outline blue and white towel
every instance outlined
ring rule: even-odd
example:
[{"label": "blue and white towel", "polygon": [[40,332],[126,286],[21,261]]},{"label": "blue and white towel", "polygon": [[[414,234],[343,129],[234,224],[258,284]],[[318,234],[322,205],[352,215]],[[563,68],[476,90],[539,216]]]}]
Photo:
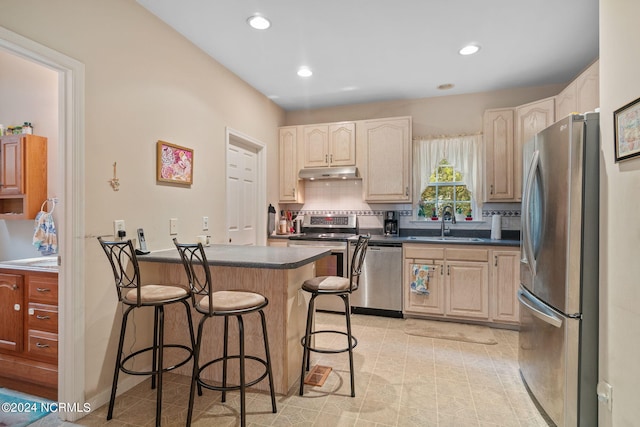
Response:
[{"label": "blue and white towel", "polygon": [[410,283],[411,292],[422,295],[430,295],[429,286],[429,273],[430,268],[428,265],[418,264],[412,264],[411,267],[411,285]]},{"label": "blue and white towel", "polygon": [[51,255],[56,254],[58,250],[56,229],[52,214],[44,211],[40,211],[35,218],[35,227],[33,240],[32,244],[44,255]]}]

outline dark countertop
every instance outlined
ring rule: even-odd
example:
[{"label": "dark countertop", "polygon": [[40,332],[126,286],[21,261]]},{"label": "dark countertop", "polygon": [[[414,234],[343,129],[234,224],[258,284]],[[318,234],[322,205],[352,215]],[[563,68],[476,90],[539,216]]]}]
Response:
[{"label": "dark countertop", "polygon": [[[467,237],[453,236],[449,239],[446,238],[441,240],[438,236],[395,236],[373,235],[372,234],[370,242],[375,243],[401,244],[406,243],[435,244],[453,244],[476,245],[507,246],[520,246],[520,240],[510,239],[493,239],[481,237]],[[357,238],[352,239],[356,240]]]},{"label": "dark countertop", "polygon": [[[214,266],[225,266],[251,268],[280,269],[294,269],[315,261],[330,254],[330,250],[311,247],[307,248],[295,247],[297,248],[265,246],[212,245],[205,248],[208,264]],[[154,251],[147,255],[138,255],[138,262],[176,263],[181,263],[179,253],[175,248],[166,250]]]}]

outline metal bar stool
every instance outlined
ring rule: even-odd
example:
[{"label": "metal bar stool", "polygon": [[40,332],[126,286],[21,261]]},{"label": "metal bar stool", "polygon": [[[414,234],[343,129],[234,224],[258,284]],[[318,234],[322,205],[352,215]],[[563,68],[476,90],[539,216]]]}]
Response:
[{"label": "metal bar stool", "polygon": [[[190,306],[188,302],[190,291],[184,287],[177,285],[161,285],[153,284],[141,285],[141,276],[135,251],[131,240],[121,241],[106,241],[97,237],[112,267],[119,301],[128,308],[124,311],[117,354],[107,420],[111,420],[113,415],[119,372],[121,371],[131,375],[152,375],[152,389],[157,387],[156,420],[156,426],[160,426],[161,418],[162,396],[162,377],[163,373],[179,367],[188,362],[194,354],[195,340]],[[154,307],[154,333],[152,346],[141,349],[124,356],[123,348],[128,316],[135,309],[142,307]],[[180,344],[164,344],[164,306],[175,303],[180,303],[184,304],[190,332],[191,348]],[[148,351],[152,351],[152,368],[148,371],[135,371],[125,366],[129,360]],[[187,352],[186,358],[175,365],[165,368],[163,357],[165,348],[177,348]]]},{"label": "metal bar stool", "polygon": [[[349,297],[351,293],[358,289],[360,276],[367,249],[370,236],[359,236],[351,261],[349,278],[333,276],[322,276],[305,281],[302,286],[303,290],[312,293],[308,309],[305,335],[301,340],[303,351],[299,396],[304,394],[304,384],[305,372],[310,369],[310,352],[330,354],[349,352],[351,391],[351,396],[355,398],[355,389],[353,355],[353,349],[357,344],[357,339],[352,336],[350,314],[351,314]],[[321,295],[333,295],[341,298],[345,306],[345,316],[347,332],[332,330],[318,330],[312,331],[313,319],[315,311],[315,298]],[[347,347],[339,349],[321,349],[311,346],[311,336],[321,333],[335,333],[347,336]]]},{"label": "metal bar stool", "polygon": [[[260,294],[246,291],[214,291],[211,276],[210,270],[202,244],[178,244],[177,239],[173,239],[181,257],[191,289],[193,305],[197,311],[203,315],[199,323],[194,355],[194,362],[190,392],[187,420],[187,426],[191,426],[196,384],[198,385],[198,395],[202,395],[201,387],[222,392],[221,402],[225,402],[227,391],[240,390],[240,402],[241,426],[246,426],[246,410],[245,397],[246,387],[254,385],[268,377],[273,414],[277,412],[265,316],[263,310],[268,304],[267,298]],[[209,319],[217,316],[224,317],[224,331],[223,356],[204,363],[200,365],[200,356],[204,323]],[[251,355],[245,355],[244,330],[244,324],[243,315],[258,312],[261,320],[265,354],[264,359]],[[237,318],[239,333],[239,355],[228,355],[228,335],[229,320],[232,316]],[[209,383],[201,375],[205,370],[218,362],[222,362],[222,386]],[[245,374],[245,359],[250,359],[264,365],[265,370],[258,378],[248,381]],[[239,385],[227,385],[227,367],[229,359],[239,359]]]}]

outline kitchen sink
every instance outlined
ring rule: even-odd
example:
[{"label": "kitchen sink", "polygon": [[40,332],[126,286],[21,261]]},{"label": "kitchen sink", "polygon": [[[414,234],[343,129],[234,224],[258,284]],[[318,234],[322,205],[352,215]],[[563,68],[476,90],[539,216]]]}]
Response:
[{"label": "kitchen sink", "polygon": [[411,236],[407,239],[418,241],[437,241],[444,242],[448,241],[461,242],[481,242],[485,239],[474,237],[469,237],[447,236]]}]

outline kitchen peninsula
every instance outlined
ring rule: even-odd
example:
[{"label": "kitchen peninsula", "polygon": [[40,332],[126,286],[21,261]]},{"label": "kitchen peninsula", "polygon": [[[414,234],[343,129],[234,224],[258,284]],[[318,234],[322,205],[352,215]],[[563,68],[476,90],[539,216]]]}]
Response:
[{"label": "kitchen peninsula", "polygon": [[[307,305],[300,290],[301,283],[315,275],[315,261],[330,254],[327,249],[249,246],[214,245],[204,248],[211,271],[214,290],[242,290],[260,293],[269,300],[269,305],[265,308],[275,390],[278,394],[286,394],[298,379],[302,355],[300,340],[304,333]],[[178,284],[187,285],[187,278],[177,250],[171,249],[154,252],[138,258],[145,283]],[[189,344],[188,326],[184,315],[169,306],[166,310],[165,342]],[[203,349],[201,361],[222,356],[223,319],[218,321],[208,322],[203,333]],[[255,319],[248,315],[244,321],[246,354],[264,355],[260,322],[256,314]],[[237,322],[231,320],[230,327],[229,354],[237,354]],[[257,378],[264,368],[260,365],[247,360],[247,378]],[[204,374],[205,379],[221,380],[221,369],[217,366]],[[173,371],[190,377],[192,364],[190,363]],[[231,364],[229,382],[237,381],[237,367]],[[196,332],[201,315],[192,309]],[[268,381],[262,381],[254,387],[268,391]]]}]

